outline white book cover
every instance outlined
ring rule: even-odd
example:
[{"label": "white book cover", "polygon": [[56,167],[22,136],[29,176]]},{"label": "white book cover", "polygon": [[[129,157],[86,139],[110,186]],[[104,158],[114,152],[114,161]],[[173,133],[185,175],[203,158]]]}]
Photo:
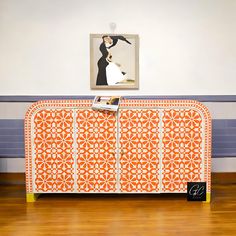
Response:
[{"label": "white book cover", "polygon": [[122,97],[116,96],[96,96],[93,102],[92,109],[97,110],[103,110],[112,111],[116,112],[118,109],[121,98]]}]

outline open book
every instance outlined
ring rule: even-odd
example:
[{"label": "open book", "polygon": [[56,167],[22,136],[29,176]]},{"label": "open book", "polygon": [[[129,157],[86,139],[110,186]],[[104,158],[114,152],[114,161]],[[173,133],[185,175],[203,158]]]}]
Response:
[{"label": "open book", "polygon": [[117,111],[118,109],[121,97],[117,96],[96,96],[93,102],[92,109],[96,110],[100,110]]}]

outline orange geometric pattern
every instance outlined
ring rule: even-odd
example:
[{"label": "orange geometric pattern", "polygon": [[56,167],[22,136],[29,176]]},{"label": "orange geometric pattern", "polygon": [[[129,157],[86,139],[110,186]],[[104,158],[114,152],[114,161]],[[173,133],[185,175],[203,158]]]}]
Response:
[{"label": "orange geometric pattern", "polygon": [[34,160],[35,170],[35,192],[69,192],[73,191],[74,185],[74,176],[73,139],[73,111],[69,110],[57,109],[45,109],[37,112],[34,118],[34,130],[33,128],[34,136],[34,144],[35,156]]},{"label": "orange geometric pattern", "polygon": [[94,111],[90,109],[76,111],[76,118],[77,162],[77,178],[78,192],[116,192],[117,188],[117,178],[116,143],[116,117],[114,112],[106,112]]},{"label": "orange geometric pattern", "polygon": [[163,123],[162,150],[163,157],[162,158],[162,192],[186,192],[187,182],[195,182],[202,181],[204,172],[203,171],[204,164],[202,156],[203,154],[203,140],[202,133],[203,123],[202,118],[199,113],[192,109],[168,109],[164,110],[164,114],[162,119]]},{"label": "orange geometric pattern", "polygon": [[92,99],[82,99],[80,100],[60,100],[40,101],[33,104],[27,112],[25,120],[25,137],[26,183],[27,193],[46,192],[168,192],[186,192],[186,181],[207,181],[207,192],[210,193],[211,187],[211,119],[208,109],[199,102],[188,100],[126,99],[122,99],[118,116],[113,113],[91,111]]},{"label": "orange geometric pattern", "polygon": [[159,158],[158,154],[159,140],[159,129],[158,131],[159,117],[158,110],[142,109],[143,110],[137,109],[132,110],[130,109],[121,109],[119,118],[120,126],[120,155],[119,159],[120,169],[120,192],[159,192]]}]

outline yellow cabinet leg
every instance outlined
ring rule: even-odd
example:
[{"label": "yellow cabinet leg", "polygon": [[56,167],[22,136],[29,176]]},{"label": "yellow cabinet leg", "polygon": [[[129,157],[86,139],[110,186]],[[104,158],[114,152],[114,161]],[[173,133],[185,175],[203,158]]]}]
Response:
[{"label": "yellow cabinet leg", "polygon": [[37,199],[39,195],[39,194],[30,193],[26,193],[26,202],[35,202]]},{"label": "yellow cabinet leg", "polygon": [[205,203],[210,203],[211,201],[211,193],[206,193],[206,201],[203,202]]}]

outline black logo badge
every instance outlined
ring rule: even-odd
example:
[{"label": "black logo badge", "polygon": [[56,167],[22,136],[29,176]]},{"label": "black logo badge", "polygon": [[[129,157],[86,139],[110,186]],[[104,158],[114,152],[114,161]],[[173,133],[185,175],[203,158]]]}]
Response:
[{"label": "black logo badge", "polygon": [[190,201],[206,201],[206,182],[187,182],[187,200]]}]

